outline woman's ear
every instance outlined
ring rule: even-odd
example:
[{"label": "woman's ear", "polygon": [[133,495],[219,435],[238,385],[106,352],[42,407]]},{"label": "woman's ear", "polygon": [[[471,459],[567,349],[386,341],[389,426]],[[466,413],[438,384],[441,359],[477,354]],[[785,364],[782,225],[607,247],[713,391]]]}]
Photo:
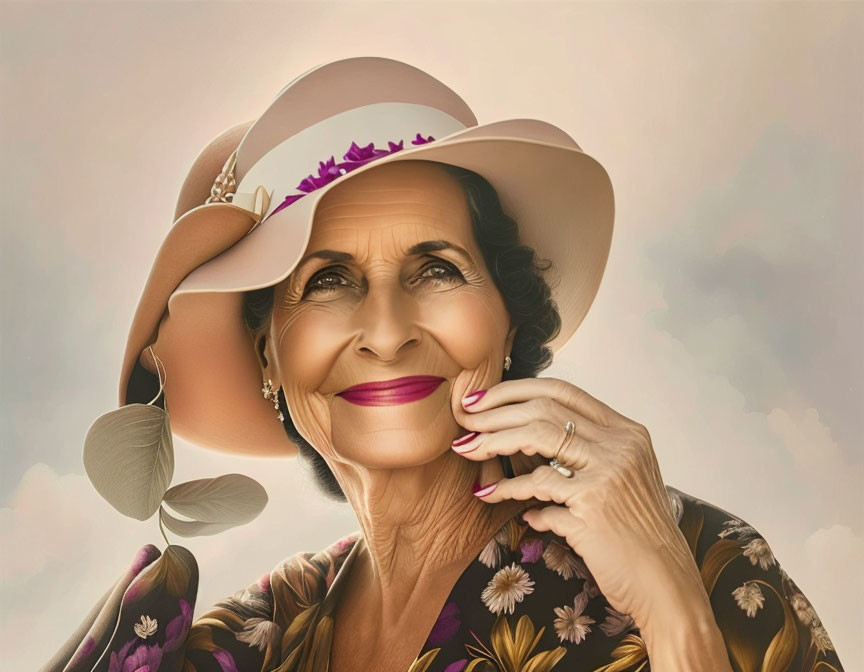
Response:
[{"label": "woman's ear", "polygon": [[505,342],[505,347],[504,349],[505,355],[510,355],[512,352],[513,345],[515,338],[516,332],[518,327],[512,327],[508,333]]},{"label": "woman's ear", "polygon": [[271,365],[272,356],[269,350],[269,342],[266,329],[261,329],[253,338],[253,342],[255,353],[263,379],[273,378],[274,371]]}]

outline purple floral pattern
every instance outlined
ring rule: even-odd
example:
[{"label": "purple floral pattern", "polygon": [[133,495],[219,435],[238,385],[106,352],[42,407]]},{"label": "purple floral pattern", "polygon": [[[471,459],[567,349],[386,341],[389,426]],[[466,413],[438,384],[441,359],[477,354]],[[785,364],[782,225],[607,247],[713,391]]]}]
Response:
[{"label": "purple floral pattern", "polygon": [[[315,191],[344,175],[370,162],[403,150],[404,141],[400,140],[397,144],[388,140],[388,149],[376,148],[373,142],[361,147],[352,141],[350,148],[343,156],[344,162],[336,163],[333,155],[326,161],[320,161],[317,175],[310,174],[299,183],[295,188],[302,193],[287,195],[284,199],[261,223],[306,195]],[[422,145],[436,140],[431,135],[425,138],[418,132],[412,141],[412,145]]]},{"label": "purple floral pattern", "polygon": [[[337,575],[350,569],[360,532],[342,538],[321,552],[294,554],[270,572],[192,621],[197,574],[179,547],[169,547],[160,559],[148,566],[134,562],[133,599],[115,599],[104,622],[118,629],[108,645],[97,628],[83,639],[68,670],[91,670],[98,658],[107,672],[315,672],[327,668],[340,589]],[[606,601],[586,563],[553,532],[538,533],[516,518],[506,522],[456,581],[409,672],[612,672],[650,672],[650,663],[639,626],[630,615],[618,612]],[[832,641],[811,603],[782,568],[764,538],[747,523],[705,502],[669,487],[680,506],[676,518],[702,576],[718,627],[724,635],[733,669],[781,669],[791,672],[843,671]],[[135,622],[145,624],[144,637],[133,634]],[[356,148],[360,161],[375,148]]]},{"label": "purple floral pattern", "polygon": [[449,641],[454,636],[461,626],[461,621],[459,617],[460,611],[458,603],[451,601],[445,605],[434,626],[426,642],[426,647],[434,647],[439,646]]}]

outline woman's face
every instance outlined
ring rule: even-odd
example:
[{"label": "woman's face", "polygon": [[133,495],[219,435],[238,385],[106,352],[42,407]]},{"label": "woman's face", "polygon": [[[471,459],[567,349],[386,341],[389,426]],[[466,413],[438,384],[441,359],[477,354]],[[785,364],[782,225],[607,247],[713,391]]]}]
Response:
[{"label": "woman's face", "polygon": [[433,162],[405,161],[375,167],[330,190],[318,204],[311,237],[304,256],[290,276],[275,287],[274,309],[264,345],[265,377],[282,386],[294,423],[302,435],[331,462],[341,462],[373,469],[391,469],[422,465],[441,455],[460,431],[453,413],[461,412],[460,398],[466,394],[498,382],[512,342],[507,311],[475,241],[464,195],[456,180]]}]

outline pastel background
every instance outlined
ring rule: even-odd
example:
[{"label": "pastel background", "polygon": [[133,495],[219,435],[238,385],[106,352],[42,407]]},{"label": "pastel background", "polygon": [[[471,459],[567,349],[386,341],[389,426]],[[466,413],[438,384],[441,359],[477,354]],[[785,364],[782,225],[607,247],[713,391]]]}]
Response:
[{"label": "pastel background", "polygon": [[[584,324],[551,369],[649,428],[666,482],[741,516],[765,536],[782,565],[812,600],[848,670],[864,669],[861,629],[864,588],[864,456],[862,452],[864,310],[862,306],[864,231],[864,5],[860,3],[410,3],[3,4],[0,13],[2,172],[2,475],[0,479],[0,650],[3,670],[34,669],[50,657],[145,542],[162,545],[155,518],[142,524],[120,516],[90,488],[81,463],[82,440],[94,418],[113,407],[125,335],[153,257],[170,224],[177,192],[190,164],[207,141],[230,126],[255,117],[291,78],[320,63],[357,54],[404,59],[448,83],[471,104],[481,122],[532,116],[561,126],[607,167],[616,190],[617,215],[611,256],[600,292]],[[253,580],[296,550],[315,550],[356,528],[351,510],[323,500],[298,462],[229,458],[178,442],[175,482],[237,471],[262,481],[272,500],[258,521],[215,537],[179,541],[197,556],[201,569],[198,612]]]}]

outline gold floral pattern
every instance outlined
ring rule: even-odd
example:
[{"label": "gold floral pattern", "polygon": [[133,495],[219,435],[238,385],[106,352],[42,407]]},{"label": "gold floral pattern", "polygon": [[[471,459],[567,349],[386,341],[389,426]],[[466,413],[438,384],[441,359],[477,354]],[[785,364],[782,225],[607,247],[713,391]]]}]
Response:
[{"label": "gold floral pattern", "polygon": [[[118,585],[116,598],[109,599],[90,622],[88,634],[66,663],[68,672],[92,669],[97,660],[104,659],[110,671],[146,666],[153,672],[341,672],[329,669],[335,610],[341,595],[341,578],[350,571],[360,537],[359,531],[316,553],[298,553],[288,558],[268,574],[206,611],[193,624],[192,612],[197,584],[197,566],[187,550],[171,545],[161,557],[155,547],[144,547]],[[584,560],[553,532],[539,533],[513,518],[493,536],[452,587],[439,616],[407,672],[650,672],[648,652],[638,625],[630,615],[618,612],[607,602]],[[668,486],[674,516],[697,564],[734,672],[765,670],[789,672],[843,672],[832,640],[809,600],[779,564],[766,540],[751,525],[723,510]]]},{"label": "gold floral pattern", "polygon": [[499,615],[490,632],[490,647],[485,646],[475,635],[477,646],[466,644],[466,648],[474,659],[464,668],[465,672],[473,672],[477,670],[493,670],[497,672],[549,672],[565,654],[567,650],[561,646],[548,650],[544,650],[532,655],[540,640],[545,629],[541,627],[535,636],[535,627],[529,616],[525,615],[519,618],[514,632],[505,617]]}]

